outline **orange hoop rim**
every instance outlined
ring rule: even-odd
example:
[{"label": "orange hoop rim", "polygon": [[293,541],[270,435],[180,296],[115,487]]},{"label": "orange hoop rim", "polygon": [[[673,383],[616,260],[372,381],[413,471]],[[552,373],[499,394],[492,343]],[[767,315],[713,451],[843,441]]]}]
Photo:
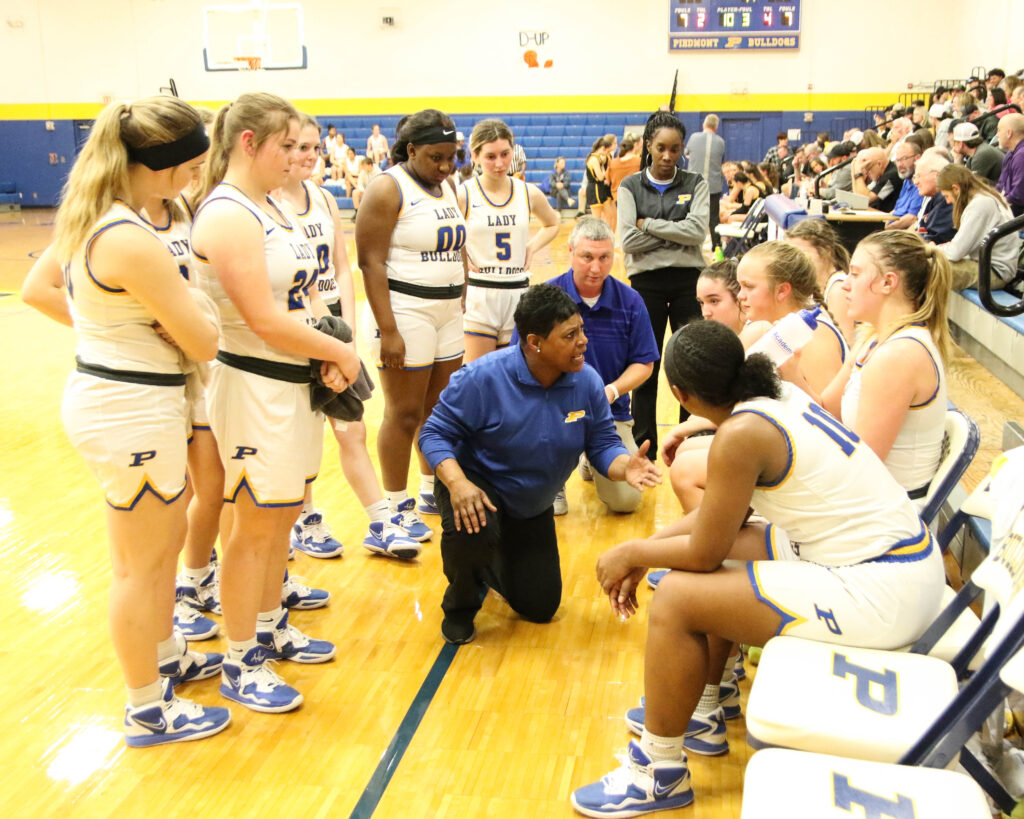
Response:
[{"label": "orange hoop rim", "polygon": [[261,70],[262,58],[257,56],[237,56],[232,59],[239,64],[239,70]]}]

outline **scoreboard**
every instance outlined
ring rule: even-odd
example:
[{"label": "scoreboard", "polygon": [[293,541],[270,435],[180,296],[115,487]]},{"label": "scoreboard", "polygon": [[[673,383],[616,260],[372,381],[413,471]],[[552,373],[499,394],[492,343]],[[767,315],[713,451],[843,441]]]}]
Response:
[{"label": "scoreboard", "polygon": [[669,51],[753,49],[799,49],[800,1],[776,2],[772,0],[669,0],[670,11],[669,34]]}]

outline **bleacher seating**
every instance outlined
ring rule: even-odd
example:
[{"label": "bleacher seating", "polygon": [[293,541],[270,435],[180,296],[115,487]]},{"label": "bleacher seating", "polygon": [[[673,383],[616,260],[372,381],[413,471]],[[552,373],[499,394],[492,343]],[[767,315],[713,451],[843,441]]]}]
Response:
[{"label": "bleacher seating", "polygon": [[[573,194],[582,180],[585,160],[594,141],[608,132],[621,138],[627,125],[645,122],[649,113],[604,113],[582,114],[553,113],[541,114],[461,114],[452,116],[458,129],[465,134],[467,141],[475,123],[483,119],[494,118],[502,119],[513,130],[517,142],[522,145],[527,155],[526,181],[538,185],[550,175],[557,156],[564,156],[571,178]],[[399,116],[322,116],[318,118],[324,127],[332,123],[358,151],[363,149],[374,124],[379,124],[383,133],[393,142]],[[344,198],[341,186],[328,184],[327,188],[334,194],[341,209],[352,209],[351,200]],[[549,197],[552,207],[557,203]]]},{"label": "bleacher seating", "polygon": [[[961,347],[1019,395],[1024,397],[1024,316],[1004,317],[994,315],[983,307],[976,289],[968,289],[952,294],[950,302],[949,318],[954,327],[954,336]],[[992,296],[998,304],[1009,305],[1019,301],[1018,297],[1002,291],[993,291]]]},{"label": "bleacher seating", "polygon": [[16,186],[14,182],[4,181],[0,181],[0,212],[7,212],[20,210],[22,199],[21,194],[17,192]]}]

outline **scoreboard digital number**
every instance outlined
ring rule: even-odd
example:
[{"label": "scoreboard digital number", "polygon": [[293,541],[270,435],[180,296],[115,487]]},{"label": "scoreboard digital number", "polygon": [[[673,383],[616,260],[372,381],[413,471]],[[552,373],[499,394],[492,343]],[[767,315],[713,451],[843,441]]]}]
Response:
[{"label": "scoreboard digital number", "polygon": [[800,1],[776,2],[772,0],[670,0],[669,51],[718,50],[794,50],[799,48],[800,16]]}]

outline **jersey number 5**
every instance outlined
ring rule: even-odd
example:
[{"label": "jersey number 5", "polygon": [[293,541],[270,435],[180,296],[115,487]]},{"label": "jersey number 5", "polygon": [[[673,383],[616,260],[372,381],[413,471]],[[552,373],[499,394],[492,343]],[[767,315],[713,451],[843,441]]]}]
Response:
[{"label": "jersey number 5", "polygon": [[510,232],[499,232],[495,234],[495,241],[497,249],[496,259],[499,261],[508,261],[511,257],[512,250],[510,242]]},{"label": "jersey number 5", "polygon": [[860,440],[856,434],[844,426],[817,404],[812,403],[808,405],[808,410],[801,415],[807,422],[823,431],[829,438],[835,442],[847,457],[851,456]]}]

